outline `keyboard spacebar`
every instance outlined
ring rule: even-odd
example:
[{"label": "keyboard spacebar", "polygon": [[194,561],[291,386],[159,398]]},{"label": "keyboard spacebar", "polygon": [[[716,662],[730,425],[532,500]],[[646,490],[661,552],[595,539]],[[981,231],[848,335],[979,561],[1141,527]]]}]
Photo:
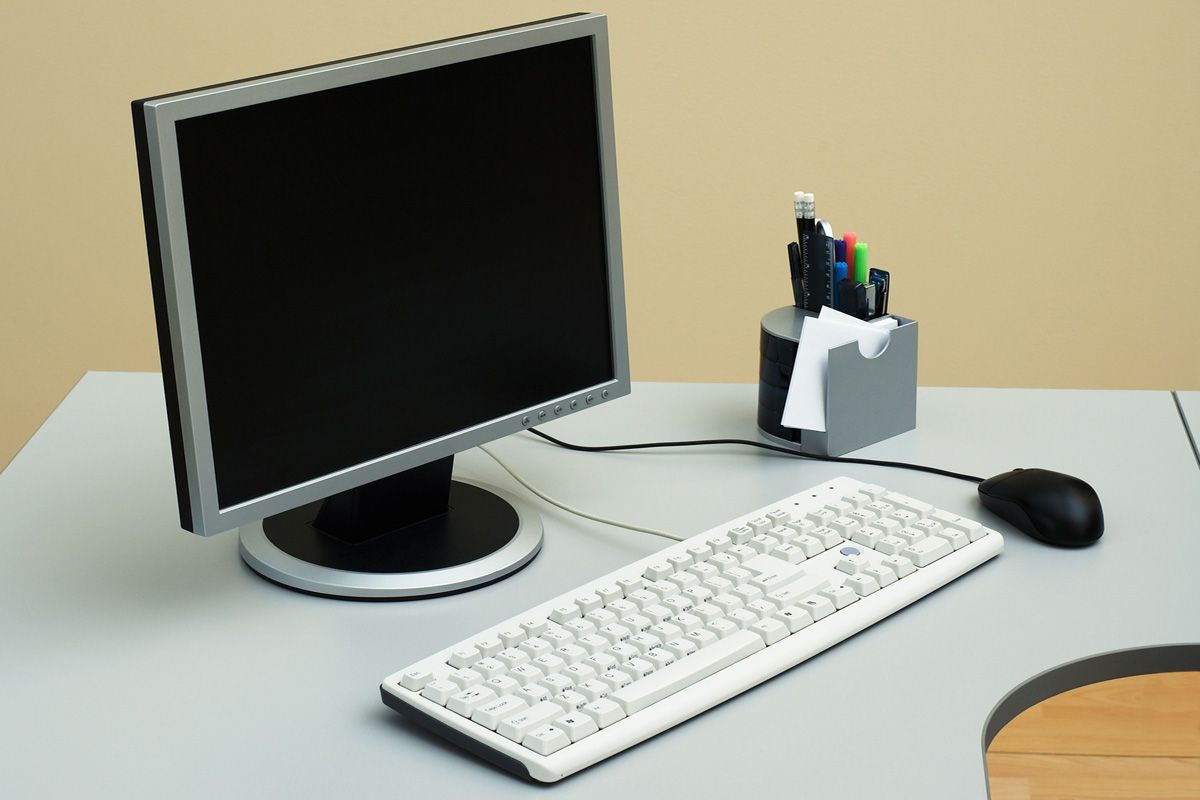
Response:
[{"label": "keyboard spacebar", "polygon": [[750,631],[741,630],[702,649],[652,674],[609,695],[609,699],[618,703],[628,715],[638,712],[659,701],[732,665],[757,651],[766,648],[763,640],[759,635]]}]

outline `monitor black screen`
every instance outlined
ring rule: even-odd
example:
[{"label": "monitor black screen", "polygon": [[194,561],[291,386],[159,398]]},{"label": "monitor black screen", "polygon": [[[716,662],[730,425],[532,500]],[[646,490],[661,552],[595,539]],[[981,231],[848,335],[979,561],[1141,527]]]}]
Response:
[{"label": "monitor black screen", "polygon": [[182,120],[175,123],[219,505],[228,507],[488,421],[614,378],[592,41],[585,37]]}]

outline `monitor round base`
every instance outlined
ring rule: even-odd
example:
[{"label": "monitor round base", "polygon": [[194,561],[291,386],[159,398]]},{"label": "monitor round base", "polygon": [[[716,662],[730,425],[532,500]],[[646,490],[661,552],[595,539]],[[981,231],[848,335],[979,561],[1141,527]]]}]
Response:
[{"label": "monitor round base", "polygon": [[320,503],[316,503],[240,528],[240,554],[247,564],[270,581],[304,592],[340,598],[385,600],[417,598],[459,592],[494,582],[524,567],[540,550],[544,533],[540,516],[530,504],[503,490],[473,481],[453,480],[448,512],[358,544],[347,544],[312,527]]}]

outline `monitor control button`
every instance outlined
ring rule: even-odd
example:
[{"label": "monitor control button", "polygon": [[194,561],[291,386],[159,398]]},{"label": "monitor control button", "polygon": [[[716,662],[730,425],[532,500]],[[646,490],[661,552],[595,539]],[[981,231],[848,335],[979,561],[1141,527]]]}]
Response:
[{"label": "monitor control button", "polygon": [[522,424],[525,426],[529,426],[531,424],[531,420],[529,416],[524,416],[522,420]]},{"label": "monitor control button", "polygon": [[557,416],[563,412],[563,408],[562,405],[556,405],[554,408],[554,412]]},{"label": "monitor control button", "polygon": [[590,394],[585,397],[585,399],[586,403],[591,404],[594,400],[594,395]]},{"label": "monitor control button", "polygon": [[544,410],[540,410],[538,414],[538,418],[541,419],[545,419],[548,413]]},{"label": "monitor control button", "polygon": [[570,402],[570,407],[575,410],[578,406],[578,400],[573,398]]},{"label": "monitor control button", "polygon": [[606,389],[601,392],[602,398],[606,399],[608,398],[610,393],[608,389]]}]

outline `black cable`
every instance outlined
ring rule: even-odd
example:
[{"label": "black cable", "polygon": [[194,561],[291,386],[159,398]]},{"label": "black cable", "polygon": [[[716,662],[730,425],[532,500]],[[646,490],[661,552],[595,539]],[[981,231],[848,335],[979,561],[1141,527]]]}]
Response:
[{"label": "black cable", "polygon": [[847,457],[828,456],[806,453],[779,446],[744,439],[717,439],[665,442],[657,442],[602,446],[588,446],[572,444],[558,439],[532,427],[529,432],[560,447],[581,452],[604,452],[634,450],[656,448],[725,445],[741,445],[755,447],[799,458],[820,461],[870,465],[914,470],[953,478],[975,483],[982,483],[983,478],[931,467],[899,462]]}]

